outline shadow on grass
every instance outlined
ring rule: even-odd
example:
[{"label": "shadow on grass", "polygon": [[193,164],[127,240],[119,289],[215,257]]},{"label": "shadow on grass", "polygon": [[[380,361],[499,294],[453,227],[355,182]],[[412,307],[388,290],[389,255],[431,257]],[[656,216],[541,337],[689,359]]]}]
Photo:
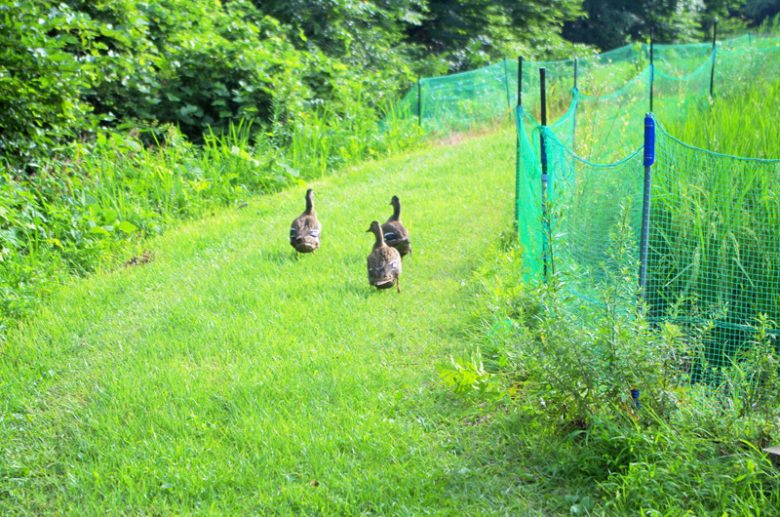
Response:
[{"label": "shadow on grass", "polygon": [[343,295],[366,300],[370,299],[375,296],[385,294],[382,290],[378,290],[372,286],[369,285],[367,280],[363,281],[359,281],[357,278],[353,278],[344,283],[339,289],[339,290]]},{"label": "shadow on grass", "polygon": [[276,249],[272,250],[261,250],[260,255],[262,259],[276,265],[285,265],[290,263],[294,263],[306,257],[300,257],[298,253],[290,247],[289,250],[280,250]]}]

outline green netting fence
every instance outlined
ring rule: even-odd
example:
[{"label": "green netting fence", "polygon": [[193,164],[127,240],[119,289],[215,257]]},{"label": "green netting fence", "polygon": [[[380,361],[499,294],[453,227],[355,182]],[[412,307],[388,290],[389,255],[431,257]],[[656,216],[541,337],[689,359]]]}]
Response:
[{"label": "green netting fence", "polygon": [[[663,125],[682,121],[760,80],[780,78],[780,39],[745,36],[716,44],[630,45],[594,56],[551,62],[522,63],[522,106],[518,106],[518,60],[507,60],[467,73],[421,80],[403,99],[407,110],[430,132],[463,131],[479,125],[515,118],[517,133],[516,223],[523,254],[525,279],[543,279],[554,272],[565,276],[567,287],[587,302],[601,303],[599,286],[613,277],[622,251],[638,264],[640,260],[644,179],[644,118],[650,110],[655,124],[655,162],[651,168],[649,215],[644,296],[652,322],[671,321],[684,325],[710,324],[706,354],[710,367],[726,366],[736,352],[749,343],[756,319],[761,315],[780,323],[780,161],[723,155],[688,145],[671,135]],[[546,68],[546,97],[551,123],[541,125],[539,70]]]}]

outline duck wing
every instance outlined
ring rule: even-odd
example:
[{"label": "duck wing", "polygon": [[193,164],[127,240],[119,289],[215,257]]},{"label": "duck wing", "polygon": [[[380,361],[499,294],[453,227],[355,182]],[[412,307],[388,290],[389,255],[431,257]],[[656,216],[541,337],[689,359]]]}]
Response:
[{"label": "duck wing", "polygon": [[411,252],[409,233],[407,230],[399,220],[389,220],[382,225],[382,230],[385,241],[387,245],[397,249],[400,253],[403,256]]}]

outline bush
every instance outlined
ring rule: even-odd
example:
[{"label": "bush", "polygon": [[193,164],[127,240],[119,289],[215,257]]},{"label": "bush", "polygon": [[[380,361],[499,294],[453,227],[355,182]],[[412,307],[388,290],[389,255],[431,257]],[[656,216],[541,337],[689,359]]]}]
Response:
[{"label": "bush", "polygon": [[[556,276],[546,285],[518,284],[519,251],[497,252],[497,260],[476,273],[491,316],[481,319],[481,351],[442,370],[442,380],[458,393],[467,393],[478,401],[480,410],[493,414],[503,411],[516,423],[517,443],[526,468],[539,474],[552,490],[580,494],[570,510],[634,515],[771,513],[780,503],[780,475],[760,449],[780,439],[779,357],[770,320],[756,320],[753,343],[729,365],[716,369],[707,364],[703,348],[714,329],[709,325],[689,330],[667,323],[657,327],[649,324],[637,302],[633,261],[612,256],[621,266],[600,287],[605,305],[592,305],[566,293],[566,277]],[[691,383],[694,371],[708,371],[707,382]],[[611,249],[625,249],[615,235]],[[631,388],[640,390],[638,400],[632,397]]]},{"label": "bush", "polygon": [[[171,0],[151,3],[128,0],[122,2],[70,0],[55,5],[37,0],[21,0],[0,8],[0,108],[0,151],[7,167],[30,172],[38,168],[40,159],[58,153],[70,140],[94,138],[96,127],[143,128],[151,141],[164,139],[166,123],[176,125],[190,140],[200,144],[209,131],[220,133],[241,121],[249,121],[256,132],[266,132],[275,121],[277,135],[288,138],[308,112],[317,111],[333,125],[345,121],[351,130],[353,120],[375,122],[385,105],[411,73],[393,39],[384,32],[359,54],[387,49],[388,62],[372,55],[370,62],[359,62],[357,54],[305,45],[297,48],[293,41],[306,37],[245,0],[224,3]],[[329,29],[330,36],[350,40],[347,26]]]},{"label": "bush", "polygon": [[88,83],[75,56],[66,50],[74,39],[67,32],[76,22],[68,11],[47,8],[47,1],[25,0],[0,4],[0,129],[0,160],[6,164],[19,164],[31,173],[40,166],[40,159],[58,150],[64,143],[83,131],[89,131],[93,125],[89,105],[81,100],[80,92]]}]

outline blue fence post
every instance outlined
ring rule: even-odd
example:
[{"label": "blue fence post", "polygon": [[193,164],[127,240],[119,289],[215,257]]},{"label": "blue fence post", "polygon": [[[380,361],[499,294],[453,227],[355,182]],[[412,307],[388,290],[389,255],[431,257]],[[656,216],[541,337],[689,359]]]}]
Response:
[{"label": "blue fence post", "polygon": [[635,388],[632,387],[630,391],[632,400],[634,407],[634,408],[637,412],[641,407],[640,400],[639,401],[640,393],[639,389]]},{"label": "blue fence post", "polygon": [[647,302],[646,290],[648,262],[649,242],[650,209],[651,199],[651,169],[655,161],[655,122],[652,113],[648,113],[645,117],[644,142],[644,157],[643,161],[644,169],[644,180],[642,214],[642,221],[640,241],[640,260],[639,279],[640,295],[643,300]]},{"label": "blue fence post", "polygon": [[548,167],[545,140],[545,132],[547,124],[546,81],[546,68],[543,67],[539,69],[540,79],[541,124],[540,133],[541,184],[542,190],[541,196],[542,206],[543,242],[543,277],[546,282],[548,279],[548,264],[549,228],[547,200],[548,188]]}]

